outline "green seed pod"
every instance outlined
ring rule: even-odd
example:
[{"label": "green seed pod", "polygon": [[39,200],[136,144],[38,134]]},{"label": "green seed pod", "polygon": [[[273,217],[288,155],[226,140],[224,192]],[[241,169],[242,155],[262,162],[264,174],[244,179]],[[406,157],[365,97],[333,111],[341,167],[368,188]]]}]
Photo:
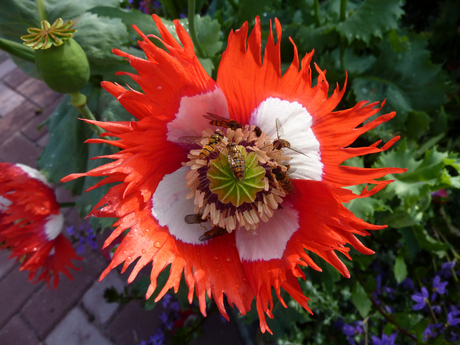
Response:
[{"label": "green seed pod", "polygon": [[46,21],[41,22],[42,29],[34,28],[29,28],[28,32],[32,34],[21,37],[25,41],[24,44],[35,49],[35,62],[38,70],[46,84],[53,90],[60,93],[73,93],[77,92],[88,82],[90,74],[89,62],[85,53],[79,44],[71,37],[76,30],[69,29],[72,23],[70,20],[64,24],[62,19],[58,19],[52,26]]}]

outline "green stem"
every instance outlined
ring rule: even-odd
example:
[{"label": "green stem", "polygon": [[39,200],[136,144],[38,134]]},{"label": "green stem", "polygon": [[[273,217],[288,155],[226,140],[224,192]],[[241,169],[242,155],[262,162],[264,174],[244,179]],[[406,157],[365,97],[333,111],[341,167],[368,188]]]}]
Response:
[{"label": "green stem", "polygon": [[319,9],[319,0],[314,0],[314,7],[315,23],[315,27],[319,27],[320,26]]},{"label": "green stem", "polygon": [[45,1],[43,0],[36,0],[37,5],[38,9],[38,13],[39,15],[40,21],[47,20],[47,17],[45,5]]},{"label": "green stem", "polygon": [[347,1],[349,0],[341,0],[340,3],[340,20],[341,22],[345,21],[346,17],[346,11]]},{"label": "green stem", "polygon": [[[84,119],[86,119],[90,120],[97,121],[97,120],[91,112],[88,106],[87,105],[87,101],[86,96],[85,96],[79,92],[75,92],[77,93],[72,93],[70,94],[71,98],[71,105],[72,105],[77,108],[77,109],[80,113]],[[103,129],[93,124],[90,124],[91,129],[99,136],[100,136],[104,133]]]},{"label": "green stem", "polygon": [[203,50],[197,38],[194,24],[195,12],[195,0],[188,0],[188,12],[189,30],[190,36],[194,45],[195,49],[197,52],[199,57],[203,58],[207,57]]},{"label": "green stem", "polygon": [[436,324],[438,323],[435,315],[430,303],[428,299],[425,299],[425,301],[429,308],[432,318],[434,323]]},{"label": "green stem", "polygon": [[35,55],[34,50],[24,45],[7,39],[1,38],[0,39],[0,48],[10,54],[23,59],[30,62],[35,63]]}]

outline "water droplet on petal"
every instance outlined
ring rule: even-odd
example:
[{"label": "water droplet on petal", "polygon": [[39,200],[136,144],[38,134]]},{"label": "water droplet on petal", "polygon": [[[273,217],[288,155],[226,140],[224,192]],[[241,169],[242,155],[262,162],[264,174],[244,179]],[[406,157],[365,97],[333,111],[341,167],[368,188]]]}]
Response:
[{"label": "water droplet on petal", "polygon": [[231,259],[228,257],[227,256],[225,260],[228,262],[231,262]]},{"label": "water droplet on petal", "polygon": [[143,254],[147,253],[146,252],[145,248],[144,250],[143,248],[141,252],[143,253],[141,254]]},{"label": "water droplet on petal", "polygon": [[156,248],[160,248],[161,247],[161,243],[158,241],[157,242],[156,241],[154,245]]}]

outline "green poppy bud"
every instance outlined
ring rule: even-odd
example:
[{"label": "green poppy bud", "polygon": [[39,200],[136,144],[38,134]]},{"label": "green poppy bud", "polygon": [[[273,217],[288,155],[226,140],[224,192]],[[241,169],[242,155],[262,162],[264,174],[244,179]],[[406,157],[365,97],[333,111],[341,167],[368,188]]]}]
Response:
[{"label": "green poppy bud", "polygon": [[60,93],[73,93],[77,92],[88,82],[90,74],[89,62],[85,53],[81,47],[71,36],[77,30],[69,29],[72,23],[71,20],[65,23],[59,18],[52,26],[46,21],[41,22],[42,29],[34,28],[28,28],[30,35],[22,36],[25,45],[35,49],[35,62],[38,70],[46,84],[53,90]]}]

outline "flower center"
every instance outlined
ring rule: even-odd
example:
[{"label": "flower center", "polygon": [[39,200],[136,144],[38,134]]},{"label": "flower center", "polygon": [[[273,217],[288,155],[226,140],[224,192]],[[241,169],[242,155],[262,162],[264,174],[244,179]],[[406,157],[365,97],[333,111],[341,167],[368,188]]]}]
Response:
[{"label": "flower center", "polygon": [[214,131],[209,128],[203,131],[202,136],[196,142],[202,147],[190,151],[188,157],[189,161],[183,164],[191,168],[186,175],[186,185],[190,190],[186,199],[194,199],[195,209],[195,214],[186,216],[185,222],[189,224],[208,224],[212,227],[199,239],[204,240],[243,227],[249,230],[256,230],[260,221],[267,222],[280,207],[284,197],[289,194],[293,194],[293,185],[286,172],[290,168],[286,164],[292,157],[282,155],[284,146],[279,144],[279,140],[270,138],[256,126],[243,126],[238,124],[230,126],[231,119],[216,125],[225,128]]}]

